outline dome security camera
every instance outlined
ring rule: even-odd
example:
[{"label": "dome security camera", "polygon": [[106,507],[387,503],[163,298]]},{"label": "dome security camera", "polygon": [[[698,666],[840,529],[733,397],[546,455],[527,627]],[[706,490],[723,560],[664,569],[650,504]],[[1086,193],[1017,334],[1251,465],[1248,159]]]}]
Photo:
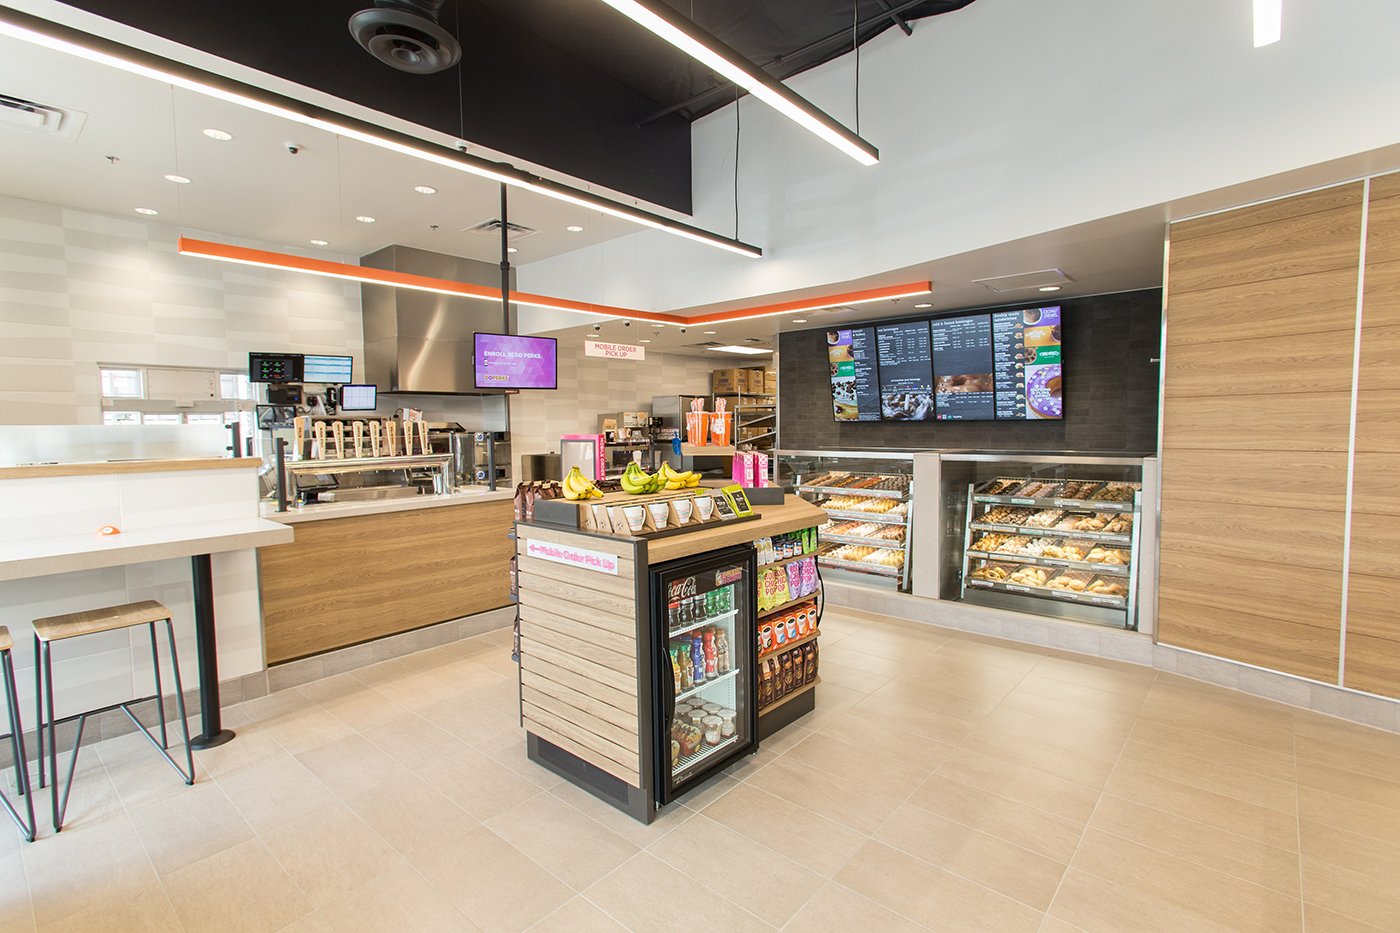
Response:
[{"label": "dome security camera", "polygon": [[685,334],[687,331],[687,329],[683,327],[681,328],[680,329],[680,333]]},{"label": "dome security camera", "polygon": [[292,155],[298,155],[302,149],[301,145],[293,142],[289,142],[285,144],[285,146],[287,152]]},{"label": "dome security camera", "polygon": [[630,319],[629,321],[624,321],[623,324],[624,327],[630,327],[631,325]]},{"label": "dome security camera", "polygon": [[601,323],[596,323],[592,325],[593,331],[598,332],[601,330]]}]

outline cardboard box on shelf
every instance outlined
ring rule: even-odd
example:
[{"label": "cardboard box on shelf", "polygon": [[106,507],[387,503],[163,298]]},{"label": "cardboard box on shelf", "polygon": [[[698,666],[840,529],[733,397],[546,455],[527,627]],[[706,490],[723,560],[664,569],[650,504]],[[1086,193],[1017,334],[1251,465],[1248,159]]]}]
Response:
[{"label": "cardboard box on shelf", "polygon": [[762,369],[748,369],[743,371],[743,382],[741,390],[748,394],[760,394],[764,391],[765,379],[765,375]]},{"label": "cardboard box on shelf", "polygon": [[736,368],[712,370],[712,393],[717,394],[732,394],[744,391],[745,379],[741,374],[742,371]]},{"label": "cardboard box on shelf", "polygon": [[763,393],[771,395],[776,394],[777,390],[777,376],[776,372],[770,371],[766,371],[764,377],[764,384]]}]

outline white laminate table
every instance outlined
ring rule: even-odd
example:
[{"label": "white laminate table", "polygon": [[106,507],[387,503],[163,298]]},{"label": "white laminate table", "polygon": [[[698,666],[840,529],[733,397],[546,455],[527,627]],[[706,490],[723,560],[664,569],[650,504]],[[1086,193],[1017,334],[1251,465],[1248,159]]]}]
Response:
[{"label": "white laminate table", "polygon": [[203,522],[132,531],[109,536],[91,535],[33,539],[18,543],[0,543],[0,581],[4,581],[184,557],[191,559],[196,637],[200,682],[202,733],[191,741],[195,747],[214,747],[234,737],[233,731],[222,729],[221,719],[212,581],[211,555],[291,542],[295,533],[291,526],[254,517]]}]

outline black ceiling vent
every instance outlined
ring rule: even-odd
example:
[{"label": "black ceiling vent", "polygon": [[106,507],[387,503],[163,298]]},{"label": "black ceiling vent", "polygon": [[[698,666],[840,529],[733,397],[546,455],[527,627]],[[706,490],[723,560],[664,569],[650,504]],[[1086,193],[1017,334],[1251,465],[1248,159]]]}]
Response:
[{"label": "black ceiling vent", "polygon": [[375,7],[355,13],[349,19],[349,30],[358,43],[380,61],[402,71],[415,74],[433,74],[450,68],[460,60],[462,50],[457,40],[438,24],[438,15],[444,0],[375,0]]},{"label": "black ceiling vent", "polygon": [[[499,238],[501,229],[501,222],[499,218],[493,218],[462,228],[462,232]],[[535,234],[539,230],[524,225],[511,222],[506,222],[507,240],[513,242]]]}]

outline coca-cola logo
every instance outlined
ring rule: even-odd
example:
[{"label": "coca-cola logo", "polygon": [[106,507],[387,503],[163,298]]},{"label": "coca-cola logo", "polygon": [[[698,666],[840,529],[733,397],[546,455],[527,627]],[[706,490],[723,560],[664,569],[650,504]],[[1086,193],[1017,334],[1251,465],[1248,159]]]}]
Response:
[{"label": "coca-cola logo", "polygon": [[697,591],[697,582],[695,577],[689,577],[682,580],[677,580],[670,583],[669,590],[669,599],[684,599],[696,595]]}]

